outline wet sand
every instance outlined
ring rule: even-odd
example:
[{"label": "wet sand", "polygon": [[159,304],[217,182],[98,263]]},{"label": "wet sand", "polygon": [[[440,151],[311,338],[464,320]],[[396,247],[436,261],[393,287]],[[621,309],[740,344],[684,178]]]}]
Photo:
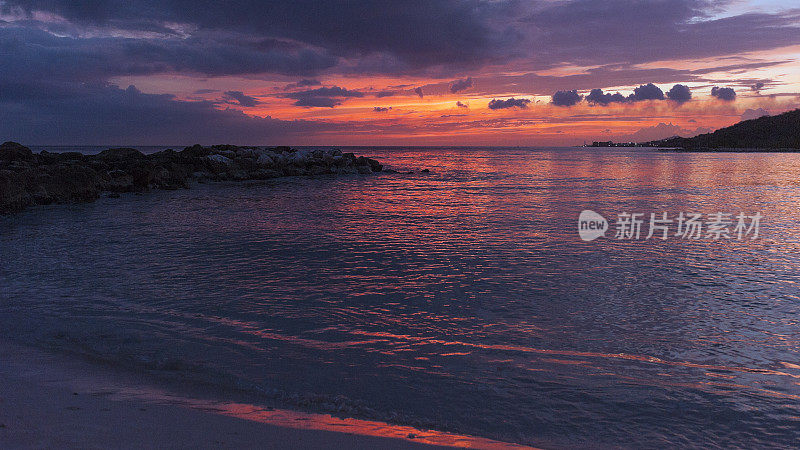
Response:
[{"label": "wet sand", "polygon": [[[259,409],[249,405],[208,401],[168,393],[146,383],[147,379],[81,360],[0,341],[0,448],[283,448],[371,448],[391,449],[444,448],[430,443],[479,448],[502,448],[505,444],[481,439],[419,430],[374,422],[337,418],[325,415],[272,409]],[[329,431],[337,426],[346,432]]]}]

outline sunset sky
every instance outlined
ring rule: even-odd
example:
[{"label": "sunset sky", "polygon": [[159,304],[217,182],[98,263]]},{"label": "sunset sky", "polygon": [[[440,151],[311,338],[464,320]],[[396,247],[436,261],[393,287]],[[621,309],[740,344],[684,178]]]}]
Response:
[{"label": "sunset sky", "polygon": [[737,1],[659,0],[560,1],[472,0],[343,1],[67,0],[0,0],[0,140],[15,140],[26,144],[175,145],[223,143],[265,145],[572,145],[594,140],[641,141],[678,135],[692,136],[764,114],[775,114],[800,107],[800,6],[794,1],[746,0]]}]

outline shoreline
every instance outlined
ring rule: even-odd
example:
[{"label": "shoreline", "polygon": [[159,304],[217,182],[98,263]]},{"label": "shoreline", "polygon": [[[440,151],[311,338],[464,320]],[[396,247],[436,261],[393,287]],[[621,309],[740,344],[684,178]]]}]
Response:
[{"label": "shoreline", "polygon": [[176,392],[159,386],[145,375],[106,367],[76,358],[20,345],[0,339],[0,448],[209,448],[377,448],[400,449],[445,448],[527,448],[521,446],[470,436],[464,436],[364,420],[334,417],[329,415],[263,407],[243,403],[214,400]]}]

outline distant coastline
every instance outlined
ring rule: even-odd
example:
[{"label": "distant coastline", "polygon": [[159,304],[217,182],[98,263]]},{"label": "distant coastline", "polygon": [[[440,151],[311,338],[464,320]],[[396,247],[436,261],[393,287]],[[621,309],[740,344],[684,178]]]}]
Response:
[{"label": "distant coastline", "polygon": [[711,133],[702,134],[691,138],[676,136],[664,139],[638,143],[630,142],[595,141],[590,144],[584,144],[583,147],[599,148],[620,147],[645,147],[656,148],[660,151],[697,152],[780,153],[796,152],[800,151],[800,109],[773,116],[766,116],[755,119],[747,120]]},{"label": "distant coastline", "polygon": [[712,133],[703,134],[690,138],[675,137],[646,143],[650,146],[679,149],[681,151],[714,152],[794,152],[800,150],[800,109],[773,116],[766,116],[740,122],[732,126],[720,129]]}]

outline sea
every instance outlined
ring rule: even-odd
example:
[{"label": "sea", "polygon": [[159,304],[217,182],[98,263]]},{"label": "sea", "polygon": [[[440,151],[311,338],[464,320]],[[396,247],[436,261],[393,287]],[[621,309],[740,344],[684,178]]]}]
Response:
[{"label": "sea", "polygon": [[[398,173],[284,178],[258,182],[198,184],[187,190],[128,194],[84,204],[38,206],[0,219],[0,337],[66,355],[87,358],[157,379],[170,378],[222,393],[234,390],[254,405],[270,402],[293,408],[363,418],[547,448],[794,447],[800,440],[800,153],[681,153],[641,148],[361,147],[341,149],[376,158]],[[606,221],[604,234],[588,242],[579,231],[580,212],[591,211]],[[48,150],[95,153],[103,148],[60,148]],[[148,154],[166,147],[146,147]]]}]

